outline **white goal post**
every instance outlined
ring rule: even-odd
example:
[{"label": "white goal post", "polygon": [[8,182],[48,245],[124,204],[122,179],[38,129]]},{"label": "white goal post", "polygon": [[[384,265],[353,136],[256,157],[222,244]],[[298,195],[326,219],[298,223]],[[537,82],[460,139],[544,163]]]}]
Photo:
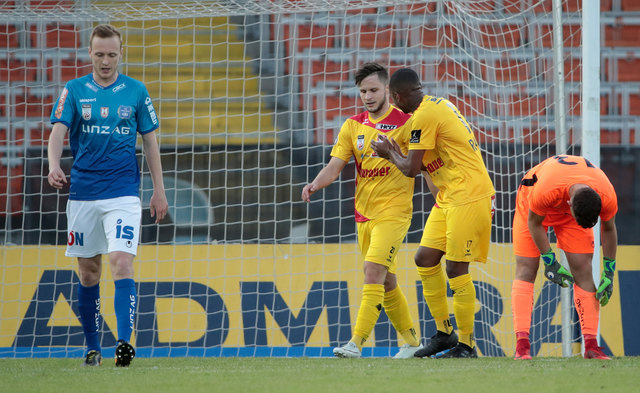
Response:
[{"label": "white goal post", "polygon": [[[354,167],[349,163],[339,180],[304,204],[299,197],[302,189],[328,161],[331,147],[344,119],[364,110],[353,82],[355,70],[366,61],[377,61],[394,71],[402,67],[412,67],[422,77],[425,93],[450,99],[467,118],[478,140],[498,194],[489,263],[471,267],[478,296],[475,337],[483,356],[512,356],[515,347],[510,298],[515,263],[511,245],[511,226],[518,183],[529,168],[559,151],[577,155],[584,144],[581,119],[582,82],[595,77],[582,71],[585,53],[581,48],[583,15],[575,0],[393,1],[389,0],[105,1],[15,1],[0,8],[0,167],[4,181],[0,190],[1,222],[0,357],[41,356],[82,356],[84,339],[78,319],[76,262],[63,255],[67,237],[64,210],[68,194],[48,187],[46,153],[51,107],[66,81],[91,71],[87,49],[90,31],[97,23],[111,23],[123,32],[124,56],[120,71],[146,83],[160,120],[159,138],[170,219],[156,227],[144,209],[142,241],[135,264],[139,303],[134,341],[140,356],[330,356],[330,348],[350,340],[362,288],[362,259],[357,250],[353,213]],[[534,356],[569,356],[579,353],[579,327],[572,305],[561,310],[559,289],[539,276],[536,283],[531,337]],[[413,222],[399,258],[398,278],[424,339],[436,331],[425,301],[412,259],[433,200],[420,177],[416,180]],[[384,312],[363,352],[364,356],[389,356],[401,343]],[[113,284],[107,268],[102,279],[104,347],[114,346]],[[152,190],[148,169],[143,166],[142,199],[146,207]],[[559,22],[554,31],[553,3],[558,4]],[[63,163],[68,173],[71,162],[68,150]],[[558,105],[559,86],[565,104]],[[556,78],[562,68],[564,80]]]}]

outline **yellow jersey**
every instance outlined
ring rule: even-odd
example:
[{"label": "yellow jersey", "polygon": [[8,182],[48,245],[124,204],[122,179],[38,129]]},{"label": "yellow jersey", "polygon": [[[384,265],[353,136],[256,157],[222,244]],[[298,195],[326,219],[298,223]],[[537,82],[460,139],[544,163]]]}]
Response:
[{"label": "yellow jersey", "polygon": [[413,114],[408,150],[425,150],[422,162],[423,166],[422,170],[427,172],[439,190],[436,200],[439,207],[452,207],[466,204],[495,194],[494,187],[483,160],[480,149],[472,130],[466,120],[452,103],[446,99],[427,95]]},{"label": "yellow jersey", "polygon": [[354,156],[356,168],[355,218],[358,223],[385,216],[405,217],[410,219],[412,214],[412,200],[414,188],[414,179],[404,176],[395,166],[385,159],[379,157],[371,147],[371,141],[386,137],[394,139],[402,148],[405,155],[409,137],[410,115],[405,113],[391,105],[389,109],[383,116],[375,120],[370,117],[368,112],[361,113],[346,120],[341,129],[331,152],[331,156],[339,158],[347,162]]}]

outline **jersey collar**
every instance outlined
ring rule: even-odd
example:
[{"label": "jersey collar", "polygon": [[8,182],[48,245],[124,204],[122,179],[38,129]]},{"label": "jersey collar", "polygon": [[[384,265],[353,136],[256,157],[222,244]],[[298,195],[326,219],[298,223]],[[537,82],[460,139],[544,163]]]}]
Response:
[{"label": "jersey collar", "polygon": [[385,119],[391,112],[394,108],[394,106],[393,105],[389,105],[389,109],[381,116],[375,119],[374,120],[369,112],[367,112],[367,113],[369,121],[373,124],[376,124]]},{"label": "jersey collar", "polygon": [[117,77],[115,81],[111,84],[107,86],[103,86],[97,83],[95,80],[92,72],[90,75],[91,81],[94,86],[100,89],[105,90],[109,89],[113,87],[119,83],[122,77],[122,75],[119,71]]}]

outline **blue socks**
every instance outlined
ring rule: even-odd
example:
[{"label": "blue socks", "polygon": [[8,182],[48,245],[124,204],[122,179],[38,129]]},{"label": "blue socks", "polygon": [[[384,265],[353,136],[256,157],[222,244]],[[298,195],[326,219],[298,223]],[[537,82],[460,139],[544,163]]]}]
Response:
[{"label": "blue socks", "polygon": [[79,310],[81,322],[84,332],[88,350],[94,350],[101,351],[100,342],[99,331],[101,323],[100,304],[100,293],[99,284],[90,287],[86,287],[79,283],[78,292]]},{"label": "blue socks", "polygon": [[114,306],[117,323],[118,340],[130,341],[133,330],[135,317],[135,313],[137,305],[137,295],[134,279],[121,279],[114,281],[115,285]]}]

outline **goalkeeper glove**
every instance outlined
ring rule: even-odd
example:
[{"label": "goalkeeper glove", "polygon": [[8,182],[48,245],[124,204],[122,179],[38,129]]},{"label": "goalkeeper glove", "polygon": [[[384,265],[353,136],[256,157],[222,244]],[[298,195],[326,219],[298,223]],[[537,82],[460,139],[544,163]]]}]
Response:
[{"label": "goalkeeper glove", "polygon": [[564,268],[557,260],[555,255],[551,249],[549,251],[541,255],[544,262],[545,268],[545,275],[548,280],[561,286],[562,287],[567,287],[575,281],[571,273]]},{"label": "goalkeeper glove", "polygon": [[616,261],[612,259],[604,257],[603,260],[603,271],[602,271],[600,283],[596,292],[596,297],[599,301],[601,306],[605,306],[608,302],[612,295],[613,289],[613,284]]}]

